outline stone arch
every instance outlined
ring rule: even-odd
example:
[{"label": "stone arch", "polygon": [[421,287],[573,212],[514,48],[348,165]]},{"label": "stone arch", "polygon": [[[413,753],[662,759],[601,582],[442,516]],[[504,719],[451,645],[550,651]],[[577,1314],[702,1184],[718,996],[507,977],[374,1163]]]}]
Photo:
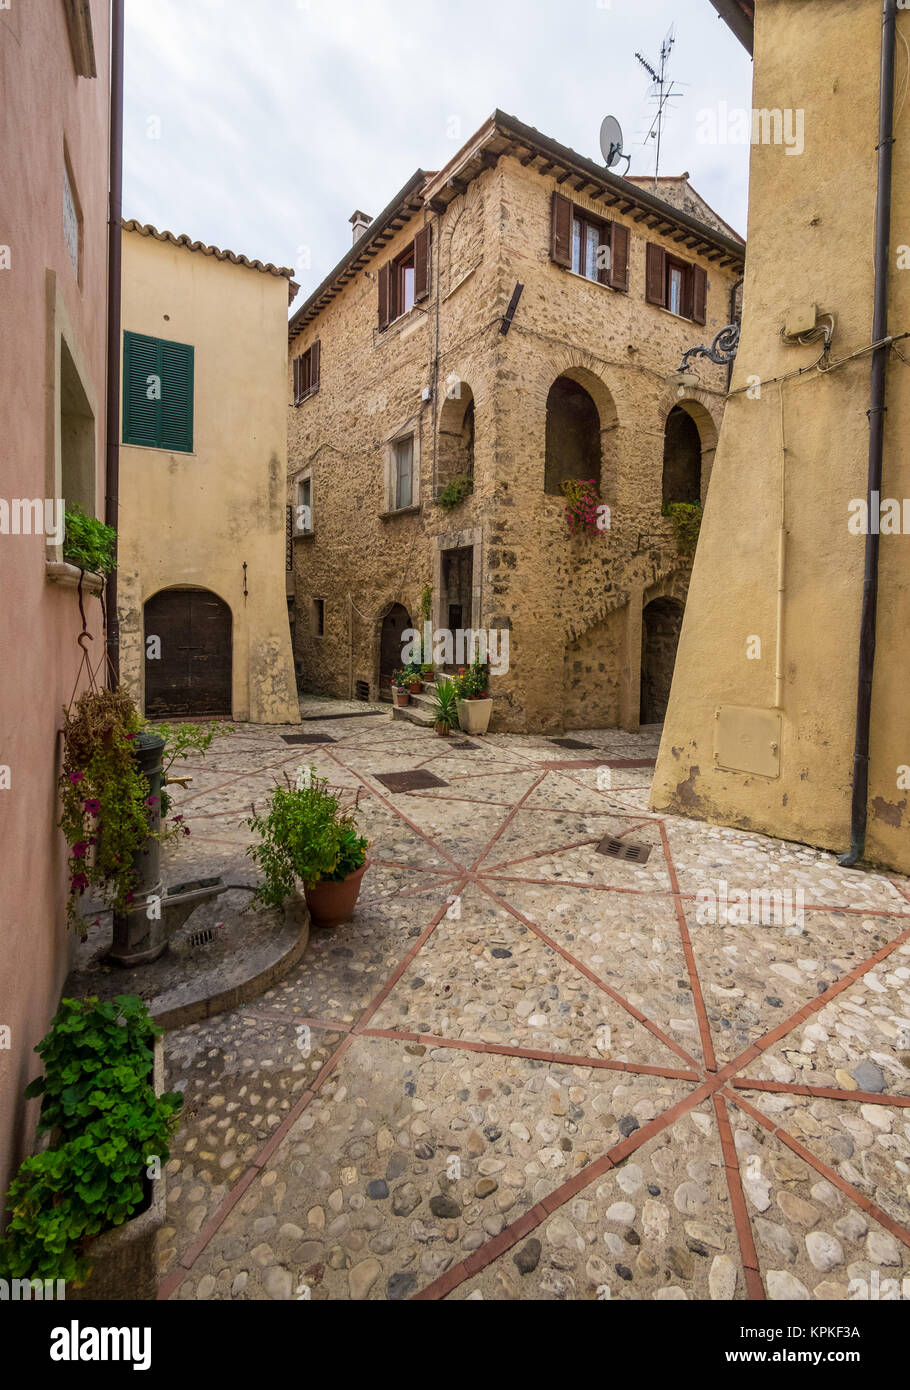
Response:
[{"label": "stone arch", "polygon": [[680,501],[705,503],[718,440],[719,427],[709,406],[697,393],[676,399],[665,406],[663,477],[662,502]]},{"label": "stone arch", "polygon": [[561,482],[573,478],[594,479],[603,496],[612,495],[616,475],[614,452],[618,418],[614,398],[602,377],[585,366],[567,363],[551,383],[547,394],[546,411],[544,489],[549,494],[562,495]]},{"label": "stone arch", "polygon": [[455,377],[448,386],[439,417],[437,465],[437,492],[458,479],[474,477],[476,411],[474,394],[467,382]]},{"label": "stone arch", "polygon": [[414,626],[409,609],[395,598],[387,602],[377,610],[375,643],[376,685],[380,699],[391,699],[391,677],[394,670],[401,666],[402,632]]},{"label": "stone arch", "polygon": [[465,193],[452,202],[447,213],[441,239],[441,270],[444,294],[450,294],[481,260],[483,255],[483,195],[476,181],[471,183]]},{"label": "stone arch", "polygon": [[640,723],[644,725],[663,722],[667,708],[684,613],[684,600],[670,592],[653,597],[642,609],[641,643]]}]

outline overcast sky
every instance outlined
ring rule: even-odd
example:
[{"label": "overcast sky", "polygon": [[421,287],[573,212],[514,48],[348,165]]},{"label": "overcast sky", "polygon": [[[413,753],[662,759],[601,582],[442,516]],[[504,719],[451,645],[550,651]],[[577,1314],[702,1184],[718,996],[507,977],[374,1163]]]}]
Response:
[{"label": "overcast sky", "polygon": [[126,0],[124,216],[295,269],[305,297],[351,246],[350,214],[358,207],[375,217],[416,169],[440,169],[497,107],[600,163],[598,136],[603,115],[615,114],[623,127],[632,174],[654,173],[654,141],[645,139],[656,108],[649,98],[650,80],[634,56],[637,50],[656,67],[661,41],[675,23],[670,73],[681,96],[670,105],[662,143],[661,174],[688,172],[696,189],[736,229],[745,233],[749,147],[699,142],[698,113],[725,101],[731,109],[751,107],[751,61],[706,0],[346,0]]}]

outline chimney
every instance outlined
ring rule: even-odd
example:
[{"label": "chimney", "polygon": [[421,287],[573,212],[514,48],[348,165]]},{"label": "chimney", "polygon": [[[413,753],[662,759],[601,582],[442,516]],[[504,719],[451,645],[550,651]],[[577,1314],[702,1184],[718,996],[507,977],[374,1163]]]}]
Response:
[{"label": "chimney", "polygon": [[349,220],[353,227],[353,243],[357,242],[371,224],[372,218],[365,213],[359,210],[355,210]]}]

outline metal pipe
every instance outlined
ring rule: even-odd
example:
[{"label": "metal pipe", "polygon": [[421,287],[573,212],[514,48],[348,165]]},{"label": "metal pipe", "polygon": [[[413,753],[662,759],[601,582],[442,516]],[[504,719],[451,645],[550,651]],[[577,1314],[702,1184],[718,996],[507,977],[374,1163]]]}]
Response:
[{"label": "metal pipe", "polygon": [[[842,866],[850,867],[863,858],[867,830],[871,709],[876,637],[880,527],[872,522],[872,510],[881,494],[887,366],[890,347],[882,345],[874,351],[870,376],[869,441],[867,496],[867,525],[858,661],[857,698],[851,810],[851,842],[849,851],[838,860]],[[889,249],[891,226],[894,83],[897,0],[883,0],[879,129],[874,262],[874,291],[873,342],[881,343],[888,331]]]},{"label": "metal pipe", "polygon": [[[119,526],[120,344],[121,308],[121,239],[123,115],[124,17],[124,0],[112,0],[110,94],[110,148],[108,239],[108,290],[106,415],[105,523],[116,530]],[[119,632],[117,569],[113,569],[106,583],[108,683],[118,686],[120,677]],[[116,560],[119,547],[115,538],[114,555]]]}]

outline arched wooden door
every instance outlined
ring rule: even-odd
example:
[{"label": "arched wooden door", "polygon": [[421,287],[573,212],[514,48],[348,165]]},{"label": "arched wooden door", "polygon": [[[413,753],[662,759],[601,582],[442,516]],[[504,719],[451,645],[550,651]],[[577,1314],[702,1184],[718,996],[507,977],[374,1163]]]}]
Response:
[{"label": "arched wooden door", "polygon": [[198,588],[177,588],[159,591],[145,603],[145,713],[150,717],[213,715],[232,717],[232,616],[229,606],[211,591]]},{"label": "arched wooden door", "polygon": [[402,666],[402,649],[404,644],[402,638],[404,631],[413,626],[410,616],[403,606],[397,603],[392,605],[383,618],[380,643],[380,699],[391,699],[391,677],[393,672]]}]

